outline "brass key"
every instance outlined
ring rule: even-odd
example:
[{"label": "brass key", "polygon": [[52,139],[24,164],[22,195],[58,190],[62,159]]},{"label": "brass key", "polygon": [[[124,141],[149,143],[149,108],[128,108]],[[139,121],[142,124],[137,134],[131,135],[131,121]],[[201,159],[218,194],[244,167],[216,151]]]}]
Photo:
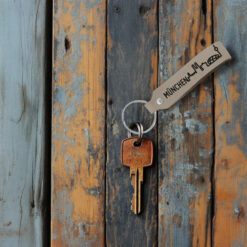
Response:
[{"label": "brass key", "polygon": [[153,144],[151,140],[144,138],[141,141],[140,145],[135,145],[139,137],[131,137],[122,141],[121,156],[122,164],[125,166],[130,167],[131,184],[134,190],[131,209],[135,214],[139,214],[141,211],[141,186],[143,182],[143,168],[152,165],[153,159]]}]

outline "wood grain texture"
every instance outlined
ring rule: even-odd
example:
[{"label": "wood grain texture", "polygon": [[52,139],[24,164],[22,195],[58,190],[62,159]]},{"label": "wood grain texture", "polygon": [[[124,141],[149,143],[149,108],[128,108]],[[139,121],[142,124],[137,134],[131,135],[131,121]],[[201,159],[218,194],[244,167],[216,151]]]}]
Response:
[{"label": "wood grain texture", "polygon": [[[157,1],[151,0],[140,0],[136,1],[128,0],[117,0],[119,1],[108,0],[108,7],[107,60],[107,152],[106,179],[106,246],[157,246],[157,166],[156,162],[152,167],[145,168],[142,201],[142,214],[138,216],[134,215],[130,208],[133,191],[129,174],[129,169],[121,165],[121,141],[127,137],[127,133],[121,121],[121,109],[130,101],[136,99],[144,99],[148,100],[151,96],[152,90],[157,87]],[[144,124],[144,128],[148,127],[152,120],[152,115],[147,112],[142,105],[135,105],[127,109],[126,114],[126,120],[128,124],[138,120]],[[148,136],[155,141],[155,134],[153,130]]]},{"label": "wood grain texture", "polygon": [[2,0],[0,10],[0,121],[0,238],[0,247],[20,246],[27,247],[49,245],[45,242],[44,223],[44,214],[45,208],[44,201],[48,191],[45,191],[44,167],[45,163],[45,95],[44,91],[45,87],[45,33],[46,1],[26,0],[12,1]]},{"label": "wood grain texture", "polygon": [[105,1],[86,1],[54,0],[54,66],[53,93],[53,113],[52,122],[53,126],[52,141],[52,193],[51,246],[104,246],[104,193],[105,175],[104,171],[105,163],[105,130],[105,54],[106,26],[105,13],[106,5]]},{"label": "wood grain texture", "polygon": [[247,129],[246,125],[247,121],[247,99],[246,71],[247,63],[246,59],[247,49],[246,45],[247,1],[241,0],[234,1],[226,0],[216,1],[214,3],[214,25],[215,39],[222,41],[229,50],[234,60],[215,74],[215,177],[215,208],[214,231],[213,242],[214,246],[242,247],[247,245],[247,220],[246,216],[247,194]]},{"label": "wood grain texture", "polygon": [[[159,184],[159,246],[173,247],[210,246],[211,218],[211,170],[213,150],[212,95],[212,81],[208,79],[202,83],[188,95],[168,110],[159,112],[158,142]],[[203,49],[211,44],[212,39],[211,4],[211,0],[199,1],[186,1],[182,0],[170,1],[161,0],[159,10],[159,84],[163,83],[193,57]]]}]

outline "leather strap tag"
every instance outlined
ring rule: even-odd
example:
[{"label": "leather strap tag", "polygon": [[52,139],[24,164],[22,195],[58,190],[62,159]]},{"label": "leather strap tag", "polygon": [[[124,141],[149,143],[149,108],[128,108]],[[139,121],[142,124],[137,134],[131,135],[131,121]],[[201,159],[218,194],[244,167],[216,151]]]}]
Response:
[{"label": "leather strap tag", "polygon": [[145,107],[152,113],[158,110],[163,109],[167,109],[174,104],[184,96],[188,93],[198,84],[221,65],[231,59],[231,56],[221,42],[218,41],[213,44],[205,49],[196,56],[164,83],[159,87],[153,91],[152,97],[150,101],[146,103]]}]

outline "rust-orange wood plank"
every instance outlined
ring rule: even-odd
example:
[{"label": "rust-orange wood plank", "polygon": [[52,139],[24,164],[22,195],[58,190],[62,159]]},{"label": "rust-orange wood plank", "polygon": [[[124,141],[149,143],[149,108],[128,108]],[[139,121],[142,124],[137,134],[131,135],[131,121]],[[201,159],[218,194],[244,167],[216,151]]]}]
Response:
[{"label": "rust-orange wood plank", "polygon": [[[208,77],[204,82],[178,103],[166,111],[159,111],[159,118],[158,136],[159,148],[158,153],[159,173],[159,246],[173,247],[210,246],[211,226],[211,167],[213,160],[213,123],[212,100],[212,80]],[[212,38],[212,18],[211,0],[200,1],[194,0],[183,0],[171,1],[161,0],[159,8],[159,24],[160,28],[159,33],[159,84],[163,83],[180,68],[203,49],[211,44]]]},{"label": "rust-orange wood plank", "polygon": [[105,1],[86,1],[54,0],[54,60],[53,97],[52,138],[52,201],[51,224],[51,246],[104,246],[104,167],[105,159],[104,155],[105,115],[105,38],[105,19],[106,5]]},{"label": "rust-orange wood plank", "polygon": [[222,41],[229,50],[234,60],[215,74],[215,207],[214,230],[213,243],[215,247],[222,246],[233,247],[237,246],[242,247],[247,246],[247,180],[247,112],[246,91],[247,93],[246,74],[247,63],[246,56],[247,52],[246,39],[246,29],[247,17],[246,13],[247,7],[247,1],[243,0],[231,1],[233,0],[214,0],[214,15],[215,39]]}]

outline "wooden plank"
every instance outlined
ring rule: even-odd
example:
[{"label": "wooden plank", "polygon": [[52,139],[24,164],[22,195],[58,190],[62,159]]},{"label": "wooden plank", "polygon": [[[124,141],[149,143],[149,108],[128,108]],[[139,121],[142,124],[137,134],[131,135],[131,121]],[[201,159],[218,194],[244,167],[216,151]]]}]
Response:
[{"label": "wooden plank", "polygon": [[[108,29],[107,40],[108,44],[107,51],[107,78],[108,82],[107,89],[107,155],[106,178],[106,246],[157,246],[157,163],[145,169],[144,174],[143,198],[142,205],[143,210],[141,215],[137,216],[130,210],[132,196],[133,192],[130,179],[129,169],[121,165],[120,152],[121,140],[127,137],[127,133],[121,121],[121,109],[130,101],[136,99],[144,99],[148,100],[151,95],[152,90],[157,86],[157,1],[153,0],[141,0],[137,1],[127,0],[120,0],[118,1],[108,0]],[[139,120],[143,123],[145,128],[152,122],[152,116],[140,105],[135,105],[126,111],[126,120],[128,124],[133,121]],[[148,136],[155,141],[155,131],[152,131]]]},{"label": "wooden plank", "polygon": [[45,41],[50,39],[46,35],[45,28],[46,6],[46,1],[21,0],[17,1],[9,1],[5,0],[1,2],[0,15],[0,93],[0,168],[0,247],[19,246],[31,247],[34,246],[46,246],[49,244],[46,240],[49,233],[44,231],[44,225],[46,214],[44,214],[49,204],[45,204],[47,195],[49,195],[49,190],[45,191],[47,180],[44,175],[45,169],[44,165],[47,160],[45,157],[45,79]]},{"label": "wooden plank", "polygon": [[[212,79],[208,79],[196,88],[191,93],[168,110],[159,112],[158,143],[159,163],[159,246],[181,246],[185,247],[194,246],[210,246],[211,216],[211,181],[210,183],[213,147],[212,100]],[[159,22],[160,27],[159,40],[159,84],[163,83],[193,57],[203,49],[211,44],[212,39],[211,4],[211,0],[199,1],[194,0],[192,1],[186,0],[169,1],[161,0],[159,10]]]},{"label": "wooden plank", "polygon": [[232,63],[225,67],[215,74],[215,166],[215,208],[214,231],[213,242],[214,246],[247,246],[247,222],[246,218],[247,192],[247,130],[246,125],[247,107],[246,94],[247,90],[246,79],[247,72],[246,71],[247,63],[246,59],[247,49],[246,45],[247,1],[241,0],[234,1],[226,0],[216,1],[214,3],[214,15],[215,39],[222,41],[229,50],[233,58]]},{"label": "wooden plank", "polygon": [[104,246],[104,208],[105,174],[104,170],[105,164],[105,130],[105,95],[104,91],[105,85],[105,57],[106,23],[105,19],[106,5],[105,1],[86,1],[54,0],[54,77],[53,82],[52,151],[52,197],[51,246]]}]

